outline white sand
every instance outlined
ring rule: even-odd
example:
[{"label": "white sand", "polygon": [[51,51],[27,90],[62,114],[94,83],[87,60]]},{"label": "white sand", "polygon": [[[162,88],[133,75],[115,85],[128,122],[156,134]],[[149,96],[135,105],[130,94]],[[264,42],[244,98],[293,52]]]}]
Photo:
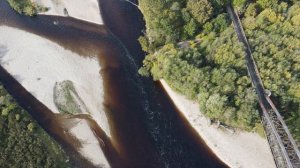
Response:
[{"label": "white sand", "polygon": [[11,28],[6,26],[0,26],[0,64],[12,75],[31,93],[39,100],[55,113],[59,112],[56,107],[53,100],[53,89],[56,82],[60,82],[65,80],[69,80],[73,82],[78,94],[84,102],[90,111],[92,116],[95,120],[108,136],[110,136],[110,131],[107,118],[103,109],[103,85],[101,75],[99,74],[100,68],[97,59],[85,58],[62,47],[51,41],[33,34],[15,28]]},{"label": "white sand", "polygon": [[82,143],[83,141],[83,146],[80,150],[79,152],[85,156],[87,158],[92,161],[93,161],[94,164],[102,168],[106,168],[110,167],[109,164],[105,158],[105,157],[102,151],[101,150],[100,145],[97,139],[92,131],[89,127],[87,122],[85,120],[77,119],[77,124],[73,127],[71,128],[69,132],[76,136]]},{"label": "white sand", "polygon": [[160,80],[163,86],[173,101],[179,109],[187,119],[195,130],[196,130],[206,143],[221,160],[231,167],[236,168],[276,168],[267,140],[255,133],[241,132],[237,132],[233,134],[223,130],[219,129],[215,126],[209,124],[209,120],[200,113],[198,104],[173,91],[164,80]]},{"label": "white sand", "polygon": [[52,15],[65,16],[64,11],[65,8],[68,12],[69,16],[83,20],[96,23],[99,24],[103,24],[102,18],[100,14],[100,8],[99,10],[98,0],[32,0],[33,2],[38,4],[44,7],[48,7],[50,9],[46,12],[42,13],[39,14]]}]

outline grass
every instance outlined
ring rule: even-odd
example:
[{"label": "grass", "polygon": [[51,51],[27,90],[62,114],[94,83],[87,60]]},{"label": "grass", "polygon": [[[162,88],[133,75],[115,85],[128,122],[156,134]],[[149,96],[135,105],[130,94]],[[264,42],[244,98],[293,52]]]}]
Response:
[{"label": "grass", "polygon": [[79,96],[76,90],[72,81],[66,80],[67,81],[60,82],[55,84],[54,89],[54,102],[56,106],[61,113],[71,114],[75,115],[76,114],[90,113],[89,112],[85,104]]}]

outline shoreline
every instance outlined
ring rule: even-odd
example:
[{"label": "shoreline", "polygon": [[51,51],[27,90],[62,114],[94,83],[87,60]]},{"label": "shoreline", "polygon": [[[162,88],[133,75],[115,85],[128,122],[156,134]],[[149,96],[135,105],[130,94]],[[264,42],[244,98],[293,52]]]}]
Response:
[{"label": "shoreline", "polygon": [[[6,26],[0,26],[0,63],[20,84],[53,112],[58,114],[59,112],[53,101],[53,90],[55,82],[59,82],[69,80],[74,82],[75,88],[79,95],[88,107],[91,116],[104,131],[109,138],[111,135],[108,120],[104,111],[103,103],[103,84],[101,76],[99,72],[101,68],[98,62],[97,58],[84,57],[65,49],[54,42],[39,36],[19,29]],[[95,140],[94,134],[90,133],[91,129],[84,123],[70,130],[77,138],[83,142],[83,146],[80,152],[85,157],[97,165],[101,165],[103,164],[109,167],[108,160],[104,157],[103,152]],[[98,157],[98,153],[102,153],[102,157]],[[92,81],[88,79],[93,79]]]},{"label": "shoreline", "polygon": [[[68,16],[96,24],[103,25],[103,20],[101,16],[98,0],[84,0],[86,1],[78,0],[65,0],[57,2],[54,2],[50,0],[32,0],[32,2],[47,8],[49,8],[49,10],[45,12],[39,12],[38,15],[48,15],[59,16],[68,17]],[[80,9],[84,9],[85,10],[80,10]]]},{"label": "shoreline", "polygon": [[235,168],[245,167],[250,168],[264,167],[265,168],[275,168],[276,166],[270,149],[267,140],[261,137],[256,133],[252,133],[248,132],[238,131],[232,134],[227,131],[219,129],[217,126],[209,124],[209,119],[202,115],[200,112],[198,103],[188,99],[172,90],[167,83],[167,82],[162,79],[160,82],[167,93],[176,106],[187,120],[191,126],[195,129],[198,134],[204,141],[207,145],[221,160],[229,166]]},{"label": "shoreline", "polygon": [[[199,106],[195,103],[186,99],[182,96],[178,94],[171,90],[165,81],[161,80],[162,85],[174,103],[186,118],[199,135],[212,150],[223,162],[232,167],[254,167],[252,168],[261,167],[267,168],[275,167],[275,164],[271,155],[270,154],[270,150],[266,141],[266,140],[260,137],[256,134],[252,133],[239,132],[233,135],[222,131],[213,126],[208,124],[207,119],[200,114],[199,110]],[[39,13],[39,15],[44,15],[67,16],[62,12],[65,7],[68,11],[68,15],[72,17],[97,24],[103,24],[103,21],[101,17],[98,2],[97,3],[97,8],[93,5],[89,7],[83,6],[81,7],[93,12],[90,14],[82,15],[78,9],[76,12],[72,12],[72,4],[76,10],[80,4],[79,0],[75,2],[71,0],[64,0],[65,4],[60,6],[57,6],[48,0],[34,0],[39,1],[45,3],[52,3],[52,9],[44,13]],[[97,0],[88,0],[92,4]],[[85,94],[83,89],[81,95]],[[99,18],[95,17],[98,14]],[[32,93],[36,96],[35,92]],[[94,139],[91,136],[90,139]],[[50,6],[44,5],[46,7]],[[98,124],[100,123],[96,120]],[[1,47],[0,50],[1,53]]]},{"label": "shoreline", "polygon": [[76,137],[81,143],[82,141],[82,145],[79,149],[79,153],[84,156],[88,159],[92,161],[95,166],[98,166],[104,168],[109,168],[110,166],[101,148],[101,146],[105,146],[103,140],[101,144],[100,144],[95,135],[95,134],[86,121],[82,119],[75,119],[72,122],[75,124],[70,128],[69,129],[69,133],[70,133]]}]

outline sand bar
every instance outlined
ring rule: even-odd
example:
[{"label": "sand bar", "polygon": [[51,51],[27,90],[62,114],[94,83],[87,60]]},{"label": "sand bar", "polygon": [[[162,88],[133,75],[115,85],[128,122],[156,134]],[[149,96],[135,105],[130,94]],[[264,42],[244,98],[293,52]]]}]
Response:
[{"label": "sand bar", "polygon": [[169,86],[164,80],[160,80],[164,88],[175,104],[182,113],[186,118],[194,129],[198,132],[201,137],[217,156],[224,162],[228,165],[233,168],[276,168],[267,140],[261,137],[257,134],[253,133],[238,131],[233,134],[228,131],[219,128],[215,125],[210,125],[209,119],[202,115],[200,111],[199,104],[193,101],[187,99],[183,96],[173,91]]},{"label": "sand bar", "polygon": [[[28,32],[5,26],[0,26],[0,64],[32,94],[52,111],[56,113],[59,112],[54,103],[53,96],[53,90],[55,83],[67,80],[69,80],[73,82],[77,92],[88,108],[92,117],[105,132],[110,137],[110,131],[108,121],[104,111],[103,103],[103,84],[101,76],[99,73],[100,67],[97,59],[92,56],[88,57],[84,57],[65,49],[57,44],[49,40]],[[72,132],[74,134],[80,138],[81,136],[86,142],[87,146],[83,146],[81,152],[89,158],[96,164],[107,164],[106,158],[100,157],[91,157],[91,154],[102,152],[98,145],[94,143],[94,138],[92,134],[85,135],[85,133],[91,130],[83,124],[78,124],[78,129],[74,128]],[[92,148],[90,144],[95,144]]]},{"label": "sand bar", "polygon": [[69,16],[82,20],[95,23],[98,24],[103,24],[103,21],[101,16],[99,7],[98,0],[32,0],[33,2],[49,9],[47,12],[40,13],[38,14],[50,15],[65,16]]}]

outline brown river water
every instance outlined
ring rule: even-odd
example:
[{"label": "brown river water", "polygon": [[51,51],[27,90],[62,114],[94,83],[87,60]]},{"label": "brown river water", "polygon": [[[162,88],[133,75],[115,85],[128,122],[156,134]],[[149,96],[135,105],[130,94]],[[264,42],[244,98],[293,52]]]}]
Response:
[{"label": "brown river water", "polygon": [[[211,151],[179,112],[170,99],[159,84],[138,76],[137,71],[145,54],[139,46],[137,39],[144,27],[143,19],[137,8],[124,1],[112,0],[99,0],[105,26],[81,21],[70,17],[66,18],[53,16],[40,16],[32,18],[18,15],[9,8],[6,2],[2,0],[0,4],[0,26],[5,25],[27,31],[56,42],[65,48],[82,55],[94,54],[98,56],[104,83],[104,105],[112,133],[112,138],[107,137],[102,129],[87,115],[66,116],[52,113],[47,107],[40,102],[18,83],[4,68],[0,66],[0,80],[9,92],[37,121],[64,149],[69,156],[74,167],[97,167],[81,156],[77,150],[81,143],[68,133],[68,125],[74,118],[86,120],[98,139],[105,144],[101,147],[111,167],[117,168],[206,168],[227,167]],[[53,24],[54,20],[57,24]]]}]

